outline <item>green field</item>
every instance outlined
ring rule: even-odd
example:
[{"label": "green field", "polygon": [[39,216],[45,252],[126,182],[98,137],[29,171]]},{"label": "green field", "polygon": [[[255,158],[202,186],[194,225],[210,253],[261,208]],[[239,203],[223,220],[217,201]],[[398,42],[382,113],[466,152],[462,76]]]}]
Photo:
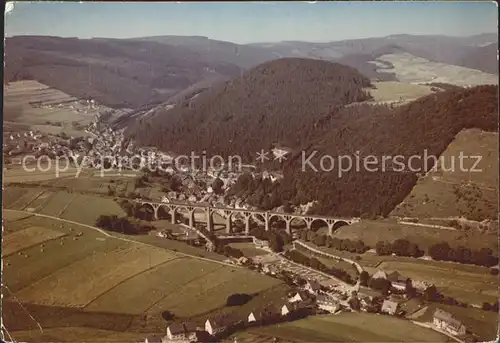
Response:
[{"label": "green field", "polygon": [[496,242],[496,233],[492,234],[475,231],[456,231],[410,225],[397,223],[396,219],[386,219],[382,220],[363,220],[361,222],[339,228],[333,235],[338,238],[355,240],[359,239],[369,246],[374,248],[377,242],[382,240],[391,242],[400,238],[405,238],[417,244],[419,248],[425,251],[432,245],[444,241],[448,242],[452,247],[466,246],[472,249],[491,248],[494,252],[498,251],[498,245]]},{"label": "green field", "polygon": [[[459,133],[454,140],[442,154],[445,170],[451,170],[455,162],[454,171],[446,171],[440,168],[419,179],[411,192],[401,204],[390,214],[397,216],[406,216],[423,218],[428,217],[442,217],[463,216],[467,218],[480,221],[488,218],[497,220],[498,206],[498,133],[485,132],[478,129],[466,129]],[[459,166],[459,158],[461,152],[465,156],[480,156],[478,163],[475,167],[476,158],[469,158],[463,159],[463,169]],[[460,189],[459,194],[455,193],[455,189]]]},{"label": "green field", "polygon": [[[107,236],[97,230],[76,224],[67,223],[45,217],[10,215],[15,221],[5,221],[6,237],[36,227],[37,232],[60,232],[62,236],[44,241],[41,235],[34,244],[4,258],[3,280],[10,291],[5,296],[7,315],[16,309],[12,294],[32,313],[44,317],[43,322],[49,321],[48,315],[65,321],[63,325],[77,329],[84,326],[91,330],[115,330],[120,320],[131,320],[135,323],[119,330],[124,334],[133,334],[140,330],[163,330],[165,323],[161,318],[161,312],[169,310],[179,317],[199,317],[199,321],[212,311],[225,311],[226,298],[233,293],[245,292],[255,294],[252,304],[266,304],[275,296],[284,296],[286,290],[280,281],[249,270],[191,257],[181,253],[132,240],[132,236],[114,235]],[[30,318],[17,315],[15,319],[10,317],[4,320],[24,336],[34,323]],[[138,320],[145,313],[155,319],[144,324]],[[48,327],[54,329],[58,327],[54,319]],[[161,241],[166,241],[153,236],[140,236]],[[60,341],[55,329],[52,339]],[[183,246],[204,252],[199,249],[177,242]],[[76,333],[70,329],[69,338]],[[96,320],[99,316],[103,316],[102,322]],[[5,212],[13,215],[20,212]]]},{"label": "green field", "polygon": [[78,194],[64,211],[61,215],[61,218],[70,220],[89,225],[94,225],[97,218],[101,215],[111,215],[113,214],[124,217],[125,213],[121,207],[112,199],[98,197],[98,196]]},{"label": "green field", "polygon": [[388,316],[363,313],[343,313],[333,316],[316,316],[292,322],[270,326],[248,329],[248,334],[259,334],[299,342],[444,342],[449,341],[447,337],[428,329],[420,327],[408,321]]}]

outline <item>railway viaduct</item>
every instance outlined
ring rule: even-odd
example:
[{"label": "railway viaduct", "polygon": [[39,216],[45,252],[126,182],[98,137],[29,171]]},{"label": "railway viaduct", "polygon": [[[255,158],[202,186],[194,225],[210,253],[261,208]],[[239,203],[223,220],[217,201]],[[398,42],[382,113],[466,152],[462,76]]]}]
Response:
[{"label": "railway viaduct", "polygon": [[162,206],[170,215],[172,223],[175,224],[176,215],[182,212],[188,217],[190,227],[193,228],[195,223],[195,211],[200,211],[205,213],[207,222],[207,230],[212,233],[214,229],[213,218],[213,214],[218,212],[226,221],[226,234],[232,234],[232,226],[233,216],[238,216],[243,219],[245,226],[245,234],[248,235],[250,230],[250,219],[260,220],[264,225],[266,232],[271,228],[271,220],[275,219],[281,220],[286,224],[286,233],[291,234],[291,224],[292,220],[305,222],[307,229],[311,229],[313,222],[320,221],[324,223],[328,228],[328,232],[330,235],[338,228],[344,225],[348,225],[359,222],[359,218],[342,218],[312,215],[302,215],[264,211],[243,209],[230,208],[188,203],[164,203],[137,199],[133,202],[146,206],[150,206],[154,212],[154,218],[158,220],[158,211]]}]

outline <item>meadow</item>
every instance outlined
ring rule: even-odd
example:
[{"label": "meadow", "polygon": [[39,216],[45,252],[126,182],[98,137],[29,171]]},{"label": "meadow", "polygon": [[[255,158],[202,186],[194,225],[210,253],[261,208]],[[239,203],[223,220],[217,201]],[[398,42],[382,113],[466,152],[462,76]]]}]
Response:
[{"label": "meadow", "polygon": [[[467,129],[460,132],[450,144],[440,157],[439,167],[435,170],[420,178],[410,193],[400,205],[394,209],[391,215],[396,216],[404,216],[424,218],[439,217],[445,218],[462,216],[470,219],[480,221],[486,218],[497,219],[498,207],[498,133],[485,132],[478,129]],[[464,158],[461,167],[459,157],[461,153],[465,156],[474,156],[474,158]]]},{"label": "meadow", "polygon": [[276,337],[286,340],[298,342],[418,342],[448,342],[447,337],[431,330],[417,326],[408,321],[389,316],[364,313],[356,313],[350,312],[332,316],[316,316],[292,322],[270,326],[248,329],[246,333]]},{"label": "meadow", "polygon": [[[241,268],[186,255],[186,253],[142,242],[134,237],[116,234],[112,235],[75,223],[13,211],[5,210],[6,216],[4,240],[4,268],[3,275],[6,287],[5,306],[7,316],[17,313],[16,320],[10,317],[5,320],[22,337],[50,337],[54,340],[63,341],[80,333],[86,337],[92,337],[93,331],[104,330],[117,331],[119,337],[135,337],[138,332],[164,330],[166,322],[161,318],[161,313],[166,310],[173,312],[177,317],[189,318],[206,315],[224,308],[228,295],[241,292],[254,293],[257,302],[263,297],[268,300],[272,290],[281,285],[281,281]],[[44,326],[44,335],[37,333],[32,319],[16,312],[17,301],[21,301],[29,312],[44,317],[38,321]],[[45,197],[47,207],[58,197]],[[151,320],[145,322],[141,319],[146,313]],[[202,252],[202,250],[177,242],[183,246]],[[164,241],[153,236],[141,236],[159,241]],[[68,336],[62,339],[57,335],[67,332]],[[63,324],[59,326],[55,318],[59,318]],[[47,333],[45,324],[51,330]]]}]

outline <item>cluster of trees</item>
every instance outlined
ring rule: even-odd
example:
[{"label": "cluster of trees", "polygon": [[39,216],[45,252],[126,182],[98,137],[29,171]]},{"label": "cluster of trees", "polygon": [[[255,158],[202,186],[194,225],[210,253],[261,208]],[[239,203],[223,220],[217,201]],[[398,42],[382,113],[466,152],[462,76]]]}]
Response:
[{"label": "cluster of trees", "polygon": [[271,230],[267,231],[262,227],[256,227],[250,231],[250,235],[251,235],[261,240],[265,240],[269,242],[269,247],[275,252],[282,252],[285,245],[291,243],[292,239],[285,231],[279,230]]},{"label": "cluster of trees", "polygon": [[[132,217],[137,219],[150,221],[154,219],[154,214],[153,209],[149,206],[144,206],[140,204],[131,202],[126,200],[122,200],[118,202],[122,209],[124,210],[128,217]],[[159,209],[159,216],[161,211]]]},{"label": "cluster of trees", "polygon": [[239,249],[231,247],[230,245],[220,244],[216,244],[215,248],[215,252],[219,254],[224,255],[229,257],[240,258],[244,256],[243,252]]},{"label": "cluster of trees", "polygon": [[142,188],[148,186],[149,178],[148,179],[147,175],[142,175],[142,176],[135,179],[135,188]]},{"label": "cluster of trees", "polygon": [[249,294],[243,293],[235,293],[229,296],[228,295],[226,302],[226,306],[238,306],[243,305],[249,302],[253,297],[254,296]]},{"label": "cluster of trees", "polygon": [[289,58],[264,63],[250,70],[241,76],[223,85],[215,86],[199,95],[196,100],[156,114],[134,131],[135,136],[140,143],[146,145],[154,145],[164,149],[169,149],[184,154],[189,152],[206,150],[208,156],[219,155],[225,158],[238,154],[247,163],[255,160],[255,151],[271,148],[277,141],[286,146],[299,144],[312,139],[317,127],[328,117],[330,112],[349,103],[366,100],[371,98],[364,88],[370,86],[370,81],[354,69],[346,66],[325,61]]},{"label": "cluster of trees", "polygon": [[319,246],[324,246],[333,248],[342,251],[348,251],[352,253],[357,253],[361,254],[371,249],[363,241],[359,240],[341,239],[336,237],[332,237],[328,235],[320,234],[311,230],[302,230],[300,233],[300,239],[301,239],[307,242],[311,242]]},{"label": "cluster of trees", "polygon": [[100,215],[96,221],[95,226],[106,230],[131,235],[144,234],[154,229],[154,227],[140,224],[138,221],[132,220],[126,217],[119,217],[116,215]]},{"label": "cluster of trees", "polygon": [[488,267],[498,265],[498,257],[493,255],[493,251],[489,248],[483,248],[479,250],[473,250],[469,248],[461,246],[457,248],[453,248],[446,242],[442,242],[433,245],[428,249],[428,253],[433,259],[443,261],[450,261],[467,264],[471,264]]},{"label": "cluster of trees", "polygon": [[296,250],[289,250],[285,252],[285,256],[289,259],[295,262],[309,267],[331,275],[347,283],[353,284],[356,282],[352,279],[351,275],[344,270],[339,268],[329,267],[324,264],[316,258],[306,256]]},{"label": "cluster of trees", "polygon": [[283,200],[279,190],[279,181],[272,182],[270,178],[254,177],[248,173],[243,173],[238,178],[235,184],[231,186],[227,194],[229,196],[234,196],[244,200],[249,204],[257,207],[263,210],[270,210],[280,206],[283,204]]},{"label": "cluster of trees", "polygon": [[424,251],[420,249],[418,245],[407,240],[408,239],[398,239],[391,243],[386,241],[381,241],[377,242],[375,249],[377,254],[382,256],[394,254],[398,256],[413,257],[417,258],[424,255]]},{"label": "cluster of trees", "polygon": [[497,301],[492,303],[484,302],[482,306],[482,309],[486,311],[490,311],[498,313],[499,309],[499,302],[497,299]]}]

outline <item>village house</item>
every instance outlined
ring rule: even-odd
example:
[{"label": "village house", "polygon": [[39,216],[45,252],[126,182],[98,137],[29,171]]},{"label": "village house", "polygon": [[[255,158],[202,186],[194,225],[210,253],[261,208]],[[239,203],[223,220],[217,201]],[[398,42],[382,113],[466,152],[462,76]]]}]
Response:
[{"label": "village house", "polygon": [[461,322],[454,318],[453,318],[452,314],[438,308],[435,311],[433,317],[433,323],[435,327],[439,329],[449,333],[455,336],[461,336],[465,335],[466,331],[466,327]]},{"label": "village house", "polygon": [[321,286],[317,281],[313,280],[308,280],[305,286],[305,290],[312,294],[316,294],[320,291],[321,287]]},{"label": "village house", "polygon": [[164,343],[166,342],[165,338],[157,335],[151,335],[146,337],[144,343]]},{"label": "village house", "polygon": [[358,298],[359,296],[360,300],[363,300],[371,302],[375,299],[383,296],[382,295],[380,292],[379,292],[370,288],[362,286],[360,286],[359,289],[358,294]]},{"label": "village house", "polygon": [[262,312],[254,311],[250,313],[248,317],[248,323],[258,322],[262,320],[263,316]]},{"label": "village house", "polygon": [[307,308],[309,303],[306,301],[307,302],[301,301],[303,302],[286,303],[281,307],[281,311],[280,311],[282,316],[285,316],[293,312],[299,311],[299,310]]},{"label": "village house", "polygon": [[175,324],[171,324],[167,329],[167,336],[169,340],[185,340],[186,338],[185,331],[184,327],[182,323],[179,323]]},{"label": "village house", "polygon": [[308,298],[307,294],[303,293],[305,292],[298,291],[300,292],[296,292],[292,297],[291,296],[288,300],[289,303],[293,303],[306,301]]},{"label": "village house", "polygon": [[399,304],[397,301],[391,300],[384,300],[382,305],[381,312],[393,315],[397,314],[399,310]]},{"label": "village house", "polygon": [[218,317],[220,318],[207,319],[205,323],[205,331],[209,333],[210,335],[215,336],[221,333],[222,333],[235,324],[235,320],[230,317]]},{"label": "village house", "polygon": [[316,303],[318,308],[327,311],[331,313],[335,313],[336,312],[340,309],[340,305],[339,304],[336,300],[329,296],[323,295],[318,295],[316,298]]},{"label": "village house", "polygon": [[392,287],[397,288],[395,289],[403,290],[406,288],[406,284],[407,278],[401,275],[399,272],[395,271],[388,271],[380,270],[373,274],[372,278],[377,279],[385,279],[391,282]]}]

